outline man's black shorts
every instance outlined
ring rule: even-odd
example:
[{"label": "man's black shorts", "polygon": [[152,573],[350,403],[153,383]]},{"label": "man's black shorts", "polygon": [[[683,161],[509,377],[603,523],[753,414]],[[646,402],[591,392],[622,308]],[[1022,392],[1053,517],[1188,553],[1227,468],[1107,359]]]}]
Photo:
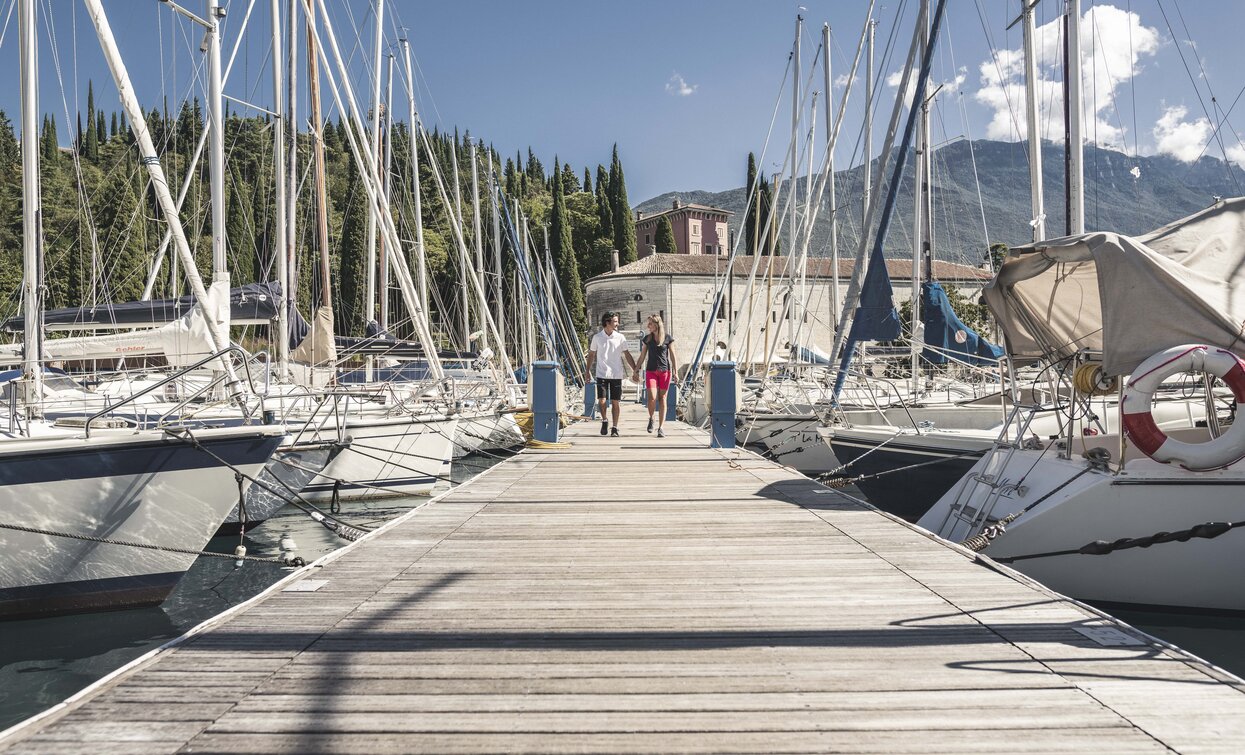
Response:
[{"label": "man's black shorts", "polygon": [[597,377],[596,379],[597,391],[597,400],[622,401],[622,380]]}]

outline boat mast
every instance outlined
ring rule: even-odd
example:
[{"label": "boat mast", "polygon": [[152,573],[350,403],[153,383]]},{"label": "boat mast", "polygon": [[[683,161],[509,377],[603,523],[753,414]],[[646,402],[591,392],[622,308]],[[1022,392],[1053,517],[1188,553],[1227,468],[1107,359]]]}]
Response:
[{"label": "boat mast", "polygon": [[[791,119],[790,170],[788,208],[788,240],[789,246],[786,257],[788,261],[793,259],[797,234],[796,221],[799,128],[800,120],[801,88],[801,48],[802,16],[797,14],[793,52],[793,79]],[[795,318],[789,306],[789,298],[796,288],[796,272],[789,263],[784,269],[790,279],[784,303],[784,308],[787,319],[787,338],[791,347],[795,347]],[[770,353],[767,348],[767,368]]]},{"label": "boat mast", "polygon": [[[166,221],[173,233],[174,243],[193,294],[204,310],[206,325],[215,348],[220,352],[229,346],[228,333],[211,313],[206,312],[207,293],[200,276],[182,226],[176,205],[168,189],[168,182],[157,155],[145,118],[145,114],[135,95],[124,63],[121,58],[109,23],[102,7],[101,0],[83,0],[97,33],[105,59],[113,76],[143,164],[150,174],[152,187]],[[224,365],[230,387],[236,387],[238,382],[231,363],[226,358]]]},{"label": "boat mast", "polygon": [[[387,58],[387,85],[384,109],[385,129],[385,137],[382,150],[383,157],[381,162],[384,178],[383,192],[387,201],[392,201],[392,128],[393,124],[392,111],[393,72],[395,57],[391,52]],[[389,275],[388,255],[379,254],[379,290],[380,328],[383,333],[389,330]],[[383,238],[378,242],[383,245]]]},{"label": "boat mast", "polygon": [[419,162],[418,157],[421,127],[417,111],[415,95],[415,84],[412,73],[409,39],[401,40],[404,56],[404,64],[408,89],[410,152],[416,252],[416,281],[418,294],[421,302],[428,302],[428,291],[422,215]]},{"label": "boat mast", "polygon": [[23,200],[23,377],[28,387],[26,398],[27,407],[32,409],[42,394],[42,377],[40,364],[42,327],[40,315],[41,265],[42,252],[40,178],[39,174],[36,11],[35,0],[20,0],[19,20],[20,32],[22,126]]},{"label": "boat mast", "polygon": [[285,146],[285,132],[287,125],[285,114],[285,95],[282,68],[285,63],[282,48],[282,27],[279,6],[281,0],[271,0],[270,5],[272,24],[272,72],[275,120],[273,129],[275,204],[275,234],[276,274],[280,289],[277,303],[275,344],[278,360],[278,377],[283,380],[289,371],[289,343],[288,310],[290,300],[288,258],[286,251],[287,230],[286,221]]},{"label": "boat mast", "polygon": [[832,323],[837,319],[839,306],[838,292],[839,282],[839,259],[837,229],[837,212],[833,153],[834,145],[834,132],[832,94],[831,27],[826,22],[822,30],[822,44],[824,51],[823,67],[826,117],[825,122],[827,149],[828,203],[830,218],[830,232],[829,245],[831,264],[830,317],[828,321]]},{"label": "boat mast", "polygon": [[1065,66],[1065,114],[1066,128],[1065,157],[1067,195],[1066,200],[1066,230],[1069,235],[1084,234],[1084,181],[1082,124],[1083,114],[1081,69],[1080,0],[1066,0],[1064,20]]},{"label": "boat mast", "polygon": [[315,30],[315,5],[309,2],[306,6],[307,18],[308,80],[313,164],[315,191],[317,241],[320,257],[321,289],[320,307],[331,308],[332,304],[331,268],[329,250],[326,171],[323,136],[324,122],[321,110],[319,64],[317,52],[317,34]]},{"label": "boat mast", "polygon": [[504,344],[506,333],[504,325],[504,274],[502,260],[500,210],[497,193],[499,192],[491,152],[489,162],[489,193],[491,201],[492,223],[492,247],[494,262],[494,272],[496,283],[496,288],[494,292],[494,318],[499,330],[498,336],[502,339]]},{"label": "boat mast", "polygon": [[[373,64],[372,68],[373,76],[371,126],[371,144],[375,152],[367,156],[368,161],[378,161],[380,157],[379,141],[380,137],[381,87],[381,62],[383,35],[383,21],[385,0],[376,0],[376,14]],[[364,320],[369,324],[374,321],[376,314],[377,265],[377,220],[370,212],[366,228],[367,258],[367,266]]]},{"label": "boat mast", "polygon": [[1023,36],[1025,75],[1025,88],[1030,181],[1031,185],[1032,231],[1032,241],[1039,242],[1045,240],[1045,212],[1044,207],[1041,141],[1039,127],[1039,110],[1036,88],[1037,76],[1035,46],[1035,29],[1034,10],[1037,0],[1021,0],[1023,21]]},{"label": "boat mast", "polygon": [[[911,318],[909,335],[910,377],[910,389],[914,397],[920,393],[920,359],[921,345],[918,335],[922,315],[920,294],[922,279],[921,262],[929,241],[927,233],[929,204],[928,200],[929,188],[930,141],[929,134],[930,121],[927,95],[928,83],[923,91],[914,91],[911,108],[919,108],[915,153],[913,198],[914,214],[913,224],[910,301]],[[927,27],[920,44],[919,54],[923,57],[930,42]]]},{"label": "boat mast", "polygon": [[867,22],[866,63],[865,73],[864,158],[862,177],[862,237],[870,232],[867,223],[869,216],[869,207],[871,200],[873,136],[874,86],[873,79],[874,73],[875,39],[877,22],[871,16]]},{"label": "boat mast", "polygon": [[[459,261],[462,279],[459,284],[461,312],[460,349],[465,352],[470,350],[470,294],[467,281],[468,273],[471,265],[465,244],[459,244]],[[451,143],[451,160],[453,173],[454,207],[450,210],[461,236],[463,226],[463,219],[462,202],[457,154],[457,131]]]},{"label": "boat mast", "polygon": [[471,146],[471,171],[474,248],[476,273],[481,285],[477,290],[477,306],[475,330],[481,333],[482,345],[487,343],[487,327],[485,321],[487,315],[486,282],[484,262],[482,231],[482,221],[478,182],[477,143],[472,139]]},{"label": "boat mast", "polygon": [[205,0],[207,20],[210,25],[207,31],[207,74],[208,92],[210,197],[212,230],[211,241],[212,248],[213,282],[222,281],[228,284],[229,280],[226,249],[223,108],[219,22],[226,15],[218,0]]}]

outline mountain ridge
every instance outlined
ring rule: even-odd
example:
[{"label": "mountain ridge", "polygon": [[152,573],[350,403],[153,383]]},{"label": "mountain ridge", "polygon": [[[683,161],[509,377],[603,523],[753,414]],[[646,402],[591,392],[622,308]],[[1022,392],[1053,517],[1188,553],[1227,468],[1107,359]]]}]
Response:
[{"label": "mountain ridge", "polygon": [[[991,243],[1028,244],[1031,218],[1027,147],[1026,143],[961,139],[938,148],[934,153],[935,257],[970,264],[981,264]],[[1136,156],[1089,145],[1085,146],[1085,229],[1111,231],[1132,235],[1144,233],[1208,207],[1216,198],[1245,194],[1245,169],[1208,155],[1186,164],[1166,155]],[[861,166],[835,173],[835,186],[839,207],[839,255],[854,256],[860,241],[861,212]],[[718,192],[699,190],[666,192],[636,205],[632,210],[650,213],[669,209],[674,199],[734,211],[729,224],[736,234],[742,225],[746,196],[743,186]],[[1064,236],[1064,151],[1061,143],[1043,142],[1042,149],[1047,238]],[[913,204],[911,172],[914,161],[910,151],[884,250],[888,256],[910,255]],[[815,223],[809,255],[829,255],[830,213],[823,207]],[[779,211],[785,213],[786,182],[778,202]],[[797,180],[797,195],[803,200],[804,178]],[[790,248],[785,232],[780,233],[783,252]]]}]

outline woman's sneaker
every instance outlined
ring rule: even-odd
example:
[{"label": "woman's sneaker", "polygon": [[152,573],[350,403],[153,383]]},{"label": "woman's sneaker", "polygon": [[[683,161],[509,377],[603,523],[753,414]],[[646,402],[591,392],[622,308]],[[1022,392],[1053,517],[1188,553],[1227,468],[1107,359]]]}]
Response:
[{"label": "woman's sneaker", "polygon": [[657,433],[657,437],[662,438],[666,437],[663,428],[658,428]]},{"label": "woman's sneaker", "polygon": [[610,433],[611,437],[619,437],[620,435],[619,431],[617,427],[613,427],[610,429]]},{"label": "woman's sneaker", "polygon": [[654,429],[654,419],[650,416],[648,420],[647,428],[647,432],[652,433]]},{"label": "woman's sneaker", "polygon": [[607,420],[601,423],[600,435],[605,436],[609,433],[609,424]]}]

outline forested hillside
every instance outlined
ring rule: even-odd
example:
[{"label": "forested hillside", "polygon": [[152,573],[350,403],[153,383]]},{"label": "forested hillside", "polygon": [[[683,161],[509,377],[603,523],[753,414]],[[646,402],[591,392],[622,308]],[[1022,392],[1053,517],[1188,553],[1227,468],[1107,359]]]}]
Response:
[{"label": "forested hillside", "polygon": [[[69,131],[52,116],[44,117],[40,138],[46,301],[48,308],[138,299],[165,230],[123,116],[97,108],[92,86],[87,90],[87,109]],[[582,280],[609,269],[611,249],[620,249],[625,262],[635,258],[634,223],[627,199],[624,171],[616,148],[602,164],[580,167],[562,164],[555,155],[551,170],[531,150],[504,156],[472,134],[430,132],[429,141],[452,204],[460,202],[467,248],[473,249],[471,149],[476,142],[485,249],[491,249],[491,218],[486,182],[491,163],[515,218],[516,199],[527,217],[536,252],[544,259],[544,226],[549,225],[549,252],[571,307],[582,320]],[[273,140],[271,118],[227,114],[225,125],[227,250],[233,284],[270,280],[275,271]],[[347,140],[346,123],[327,121],[323,130],[328,175],[329,245],[338,333],[358,334],[363,331],[367,201]],[[11,118],[0,111],[0,311],[5,317],[18,311],[22,270],[21,155]],[[461,279],[451,217],[429,167],[427,150],[420,146],[420,180],[426,254],[435,288],[433,314],[450,322]],[[174,195],[181,185],[204,124],[203,108],[197,100],[172,113],[164,106],[150,110],[147,119]],[[307,313],[319,299],[310,134],[302,133],[298,145],[297,250],[298,304]],[[406,123],[394,123],[392,143],[391,202],[408,257],[414,253],[414,221],[409,132]],[[210,185],[205,156],[196,170],[182,209],[182,220],[202,273],[209,278],[211,264]],[[153,294],[157,298],[174,294],[175,281],[166,260]],[[459,168],[458,199],[454,198],[454,164]],[[513,267],[508,243],[503,254],[508,271]]]}]

